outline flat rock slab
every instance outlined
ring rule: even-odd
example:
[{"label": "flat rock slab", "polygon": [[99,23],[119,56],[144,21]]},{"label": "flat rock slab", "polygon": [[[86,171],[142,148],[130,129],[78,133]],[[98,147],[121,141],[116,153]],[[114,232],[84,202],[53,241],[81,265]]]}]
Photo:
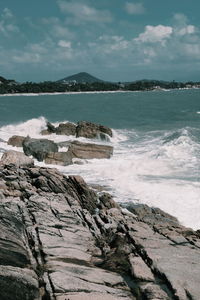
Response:
[{"label": "flat rock slab", "polygon": [[72,164],[72,156],[70,152],[49,152],[51,153],[47,153],[45,160],[45,163],[48,164],[53,164],[57,165],[66,166]]},{"label": "flat rock slab", "polygon": [[83,143],[76,141],[71,143],[68,150],[72,155],[73,157],[83,159],[107,159],[111,157],[113,153],[113,147],[111,146],[105,145],[101,145],[89,143]]}]

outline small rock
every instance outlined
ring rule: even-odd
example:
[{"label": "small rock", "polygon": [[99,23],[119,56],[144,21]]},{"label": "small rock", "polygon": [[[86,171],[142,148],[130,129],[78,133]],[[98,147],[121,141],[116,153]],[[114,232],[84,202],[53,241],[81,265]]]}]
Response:
[{"label": "small rock", "polygon": [[15,135],[10,138],[9,139],[7,143],[9,145],[11,145],[17,147],[22,147],[23,142],[25,138],[26,137],[20,136]]}]

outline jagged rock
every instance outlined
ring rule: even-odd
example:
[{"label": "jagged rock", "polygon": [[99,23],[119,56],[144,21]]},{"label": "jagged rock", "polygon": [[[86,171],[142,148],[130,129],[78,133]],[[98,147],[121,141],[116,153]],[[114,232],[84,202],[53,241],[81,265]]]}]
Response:
[{"label": "jagged rock", "polygon": [[103,140],[105,140],[109,137],[108,136],[112,137],[112,130],[109,128],[105,126],[92,123],[91,122],[81,121],[82,122],[78,122],[76,129],[76,135],[77,137],[94,138],[99,138]]},{"label": "jagged rock", "polygon": [[9,145],[11,145],[17,147],[22,147],[23,142],[25,138],[26,137],[20,136],[15,135],[10,138],[9,139],[7,143]]},{"label": "jagged rock", "polygon": [[[11,300],[74,299],[137,300],[144,299],[151,300],[158,299],[162,300],[179,299],[183,300],[194,299],[199,299],[200,251],[200,233],[182,226],[172,217],[159,210],[145,206],[135,207],[133,213],[116,205],[111,197],[107,194],[103,194],[99,197],[84,181],[80,176],[64,176],[55,169],[34,167],[30,168],[20,168],[10,165],[0,167],[0,184],[2,193],[0,199],[0,284],[2,300]],[[21,192],[21,197],[10,197],[11,192]]]},{"label": "jagged rock", "polygon": [[54,142],[47,139],[33,139],[29,137],[26,137],[23,142],[23,149],[25,154],[29,156],[31,155],[37,159],[39,161],[43,161],[46,157],[49,152],[58,152],[58,147]]},{"label": "jagged rock", "polygon": [[56,129],[56,134],[59,135],[75,135],[76,133],[76,125],[72,123],[68,122],[66,123],[60,123],[58,127]]},{"label": "jagged rock", "polygon": [[46,125],[47,125],[47,129],[45,129],[41,131],[41,135],[49,135],[56,132],[56,129],[54,125],[49,122],[47,122]]},{"label": "jagged rock", "polygon": [[16,151],[14,151],[10,150],[3,153],[0,163],[2,165],[6,165],[13,164],[18,167],[23,166],[33,166],[34,164],[34,160],[28,157],[24,154],[20,152]]},{"label": "jagged rock", "polygon": [[47,130],[51,133],[55,133],[56,131],[56,127],[52,124],[49,122],[47,122]]},{"label": "jagged rock", "polygon": [[48,153],[45,159],[45,163],[48,164],[54,164],[64,166],[71,164],[72,164],[72,156],[70,152],[51,152],[49,153]]},{"label": "jagged rock", "polygon": [[100,159],[106,159],[111,157],[113,153],[113,148],[112,146],[104,145],[100,145],[89,143],[83,143],[76,141],[75,141],[70,144],[68,151],[71,152],[72,156],[76,158],[85,159],[95,159],[93,158]]}]

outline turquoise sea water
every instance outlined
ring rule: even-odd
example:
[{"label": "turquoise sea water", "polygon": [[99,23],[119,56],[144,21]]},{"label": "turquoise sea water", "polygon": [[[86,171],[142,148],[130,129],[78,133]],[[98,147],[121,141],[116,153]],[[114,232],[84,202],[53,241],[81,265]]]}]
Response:
[{"label": "turquoise sea water", "polygon": [[[67,167],[60,167],[61,171],[67,174],[81,174],[88,183],[99,183],[107,187],[117,201],[134,201],[156,206],[178,217],[181,223],[196,229],[200,228],[200,90],[174,90],[168,91],[113,93],[94,93],[61,95],[13,96],[0,96],[0,139],[7,141],[9,137],[15,134],[41,137],[40,132],[45,126],[46,120],[55,123],[66,121],[76,122],[80,120],[86,120],[106,125],[114,129],[114,136],[110,142],[115,147],[114,156],[109,160],[94,160],[86,162],[82,165],[74,165]],[[72,137],[51,136],[50,138],[57,141],[70,139]],[[0,141],[0,152],[5,151],[11,147]],[[101,142],[96,139],[96,143]]]}]

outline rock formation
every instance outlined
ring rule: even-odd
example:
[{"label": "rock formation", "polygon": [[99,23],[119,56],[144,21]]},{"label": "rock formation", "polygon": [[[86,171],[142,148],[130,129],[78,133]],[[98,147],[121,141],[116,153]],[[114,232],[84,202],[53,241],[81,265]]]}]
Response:
[{"label": "rock formation", "polygon": [[109,128],[105,126],[97,124],[91,123],[92,122],[80,121],[82,122],[78,122],[76,129],[76,137],[96,138],[98,138],[105,140],[107,135],[108,136],[112,137],[112,130]]},{"label": "rock formation", "polygon": [[93,123],[85,121],[81,121],[76,124],[68,122],[64,123],[60,123],[58,127],[53,126],[50,122],[47,122],[47,129],[42,130],[41,134],[44,135],[48,135],[52,133],[54,133],[58,135],[68,135],[66,136],[72,135],[78,137],[83,137],[91,139],[95,139],[95,138],[103,140],[108,140],[110,136],[111,138],[112,136],[112,130],[109,128],[103,125]]},{"label": "rock formation", "polygon": [[47,139],[35,139],[28,137],[26,137],[23,142],[23,150],[26,155],[29,156],[31,155],[39,161],[43,161],[46,157],[49,152],[58,152],[58,147],[54,142]]},{"label": "rock formation", "polygon": [[182,300],[199,299],[200,255],[200,234],[180,225],[176,219],[158,209],[149,208],[148,206],[128,204],[122,208],[106,193],[97,193],[87,185],[80,176],[64,176],[55,169],[33,167],[23,167],[15,164],[13,160],[12,165],[6,164],[0,166],[0,280],[1,300],[94,300],[163,299],[178,299]]}]

